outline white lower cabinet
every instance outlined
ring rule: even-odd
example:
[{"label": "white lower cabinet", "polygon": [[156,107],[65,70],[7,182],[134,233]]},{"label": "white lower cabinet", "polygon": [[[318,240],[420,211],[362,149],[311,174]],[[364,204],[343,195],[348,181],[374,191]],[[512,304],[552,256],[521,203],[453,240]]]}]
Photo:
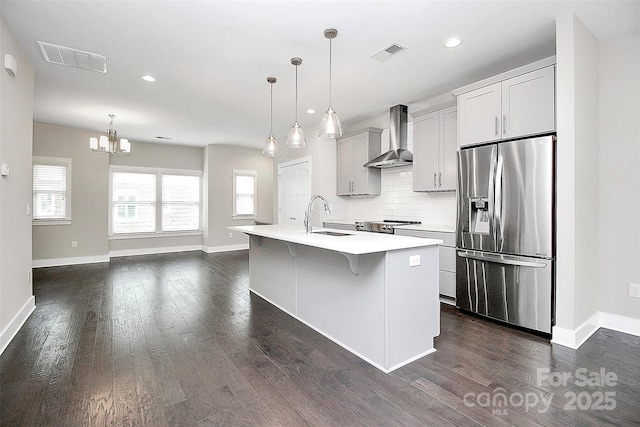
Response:
[{"label": "white lower cabinet", "polygon": [[441,232],[421,230],[396,228],[394,233],[398,235],[442,240],[444,242],[439,247],[439,292],[441,296],[455,299],[456,283],[456,261],[455,232]]}]

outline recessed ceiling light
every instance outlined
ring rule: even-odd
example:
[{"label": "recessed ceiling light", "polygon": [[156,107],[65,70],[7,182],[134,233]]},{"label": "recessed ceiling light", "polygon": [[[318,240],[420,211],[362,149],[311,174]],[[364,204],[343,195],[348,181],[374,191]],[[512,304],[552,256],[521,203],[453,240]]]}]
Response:
[{"label": "recessed ceiling light", "polygon": [[315,114],[316,111],[313,109],[308,109],[305,111],[309,114]]},{"label": "recessed ceiling light", "polygon": [[445,43],[445,47],[449,48],[453,48],[459,46],[462,42],[462,40],[456,37],[455,37],[448,39]]},{"label": "recessed ceiling light", "polygon": [[142,79],[148,82],[155,82],[156,80],[153,76],[149,75],[148,75],[141,76]]}]

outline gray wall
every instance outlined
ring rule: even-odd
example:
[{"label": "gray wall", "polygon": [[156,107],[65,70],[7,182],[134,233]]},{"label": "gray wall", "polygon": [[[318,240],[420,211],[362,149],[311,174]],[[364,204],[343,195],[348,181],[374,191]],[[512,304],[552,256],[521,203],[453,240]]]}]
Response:
[{"label": "gray wall", "polygon": [[237,147],[226,145],[209,145],[204,149],[205,157],[204,170],[206,194],[208,200],[205,208],[208,220],[204,228],[203,244],[205,250],[214,251],[223,249],[230,246],[247,244],[248,239],[244,234],[232,232],[230,237],[227,227],[235,225],[249,225],[254,224],[254,220],[237,220],[232,218],[233,202],[233,169],[257,170],[257,215],[259,220],[272,221],[273,203],[273,183],[272,160],[262,156],[261,150],[250,148]]},{"label": "gray wall", "polygon": [[[66,127],[53,126],[35,123],[33,127],[33,155],[38,156],[71,158],[72,163],[71,204],[72,218],[70,225],[33,225],[33,260],[45,260],[75,258],[98,260],[105,261],[108,253],[108,225],[107,220],[109,154],[92,152],[88,148],[89,137],[96,136],[96,132]],[[77,242],[76,249],[71,246],[72,240]]]},{"label": "gray wall", "polygon": [[600,146],[599,151],[599,281],[600,287],[598,300],[602,311],[640,319],[640,299],[630,298],[628,294],[628,282],[640,283],[640,53],[640,32],[631,33],[600,42],[599,49]]},{"label": "gray wall", "polygon": [[[258,171],[258,216],[265,220],[272,220],[272,170],[271,161],[261,156],[261,150],[229,146],[190,147],[165,144],[143,143],[132,141],[131,155],[114,156],[90,151],[88,147],[89,136],[97,136],[99,132],[34,123],[33,156],[66,157],[72,159],[72,220],[70,225],[42,225],[33,227],[33,264],[39,266],[108,261],[109,257],[136,254],[200,249],[209,250],[233,249],[230,245],[246,244],[246,237],[238,232],[229,239],[227,226],[254,222],[232,220],[232,169],[254,169]],[[108,201],[109,165],[195,170],[203,172],[203,233],[189,233],[185,235],[142,238],[108,238]],[[77,248],[72,248],[71,241],[77,241]]]},{"label": "gray wall", "polygon": [[5,52],[14,56],[18,64],[18,76],[12,77],[2,68],[0,72],[0,163],[9,165],[11,174],[0,178],[0,353],[20,325],[22,321],[33,305],[32,285],[28,280],[32,265],[31,216],[27,214],[27,206],[31,206],[32,188],[32,135],[34,75],[30,65],[19,48],[4,19],[0,15],[0,57],[4,59]]}]

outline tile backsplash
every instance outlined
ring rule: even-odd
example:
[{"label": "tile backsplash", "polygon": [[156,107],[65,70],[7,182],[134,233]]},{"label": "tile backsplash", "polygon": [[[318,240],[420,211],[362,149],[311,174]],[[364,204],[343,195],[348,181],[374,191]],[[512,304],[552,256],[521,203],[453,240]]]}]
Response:
[{"label": "tile backsplash", "polygon": [[454,227],[456,220],[456,192],[436,192],[432,193],[414,192],[412,170],[410,166],[382,170],[382,176],[381,195],[376,197],[365,196],[361,197],[350,196],[348,203],[348,218],[354,220],[380,220],[385,219],[408,220],[417,220],[430,225],[444,225]]},{"label": "tile backsplash", "polygon": [[[376,197],[370,196],[355,197],[351,196],[348,201],[348,219],[353,220],[380,220],[384,219],[407,220],[417,220],[428,225],[441,225],[455,227],[456,217],[456,192],[437,192],[429,193],[413,191],[413,178],[412,165],[394,168],[382,169],[381,176],[381,195]],[[382,152],[388,151],[388,130],[384,129],[382,136]],[[407,148],[412,151],[412,123],[410,122],[408,128],[408,139]]]}]

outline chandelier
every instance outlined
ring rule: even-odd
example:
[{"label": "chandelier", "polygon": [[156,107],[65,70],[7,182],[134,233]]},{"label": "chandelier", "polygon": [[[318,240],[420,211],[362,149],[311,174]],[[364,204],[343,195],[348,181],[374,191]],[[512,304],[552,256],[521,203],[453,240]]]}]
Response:
[{"label": "chandelier", "polygon": [[102,152],[106,152],[110,154],[129,154],[131,150],[131,144],[127,139],[123,138],[118,141],[117,132],[113,127],[113,119],[115,115],[109,113],[110,122],[107,136],[103,135],[98,138],[92,137],[90,139],[90,149],[93,151]]}]

